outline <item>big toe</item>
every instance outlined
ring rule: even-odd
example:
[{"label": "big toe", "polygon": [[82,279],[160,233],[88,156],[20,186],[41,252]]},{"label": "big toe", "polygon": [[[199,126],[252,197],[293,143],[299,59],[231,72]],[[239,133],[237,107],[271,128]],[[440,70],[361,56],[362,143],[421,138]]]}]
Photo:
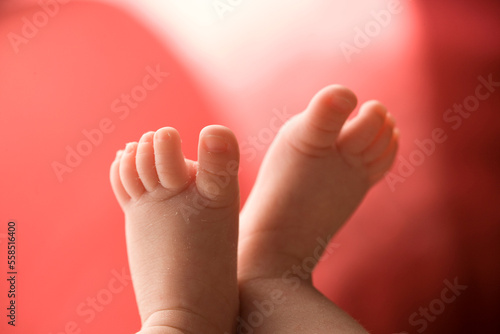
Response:
[{"label": "big toe", "polygon": [[196,179],[197,188],[201,195],[216,206],[225,206],[229,205],[239,198],[238,176],[239,158],[239,148],[235,135],[227,128],[222,126],[214,125],[203,128],[200,134],[198,153],[198,171]]},{"label": "big toe", "polygon": [[299,150],[309,155],[315,155],[320,156],[326,153],[330,153],[332,148],[336,141],[343,126],[349,115],[354,109],[357,103],[357,99],[354,93],[346,87],[338,85],[333,85],[324,88],[313,97],[306,110],[292,119],[288,126],[290,142]]}]

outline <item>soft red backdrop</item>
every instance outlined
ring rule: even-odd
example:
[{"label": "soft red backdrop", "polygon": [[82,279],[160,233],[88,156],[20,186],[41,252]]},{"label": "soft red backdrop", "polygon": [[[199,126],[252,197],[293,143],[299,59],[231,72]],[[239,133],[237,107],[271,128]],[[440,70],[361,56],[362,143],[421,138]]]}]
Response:
[{"label": "soft red backdrop", "polygon": [[[23,44],[13,47],[8,34],[21,32],[24,17],[32,18],[40,9],[31,1],[5,2],[0,5],[0,151],[0,254],[5,254],[7,222],[13,219],[18,225],[18,316],[16,329],[6,326],[6,255],[1,255],[1,333],[126,333],[138,330],[139,324],[127,263],[121,212],[108,183],[108,168],[117,150],[147,131],[168,125],[176,127],[181,133],[186,156],[195,159],[198,131],[207,124],[219,123],[232,127],[242,143],[269,125],[273,109],[285,108],[291,113],[299,113],[313,93],[328,83],[343,83],[358,92],[361,101],[376,98],[385,102],[398,120],[402,134],[401,157],[407,159],[417,148],[414,141],[427,139],[435,128],[443,128],[448,138],[403,182],[392,188],[384,181],[373,190],[354,217],[335,239],[335,252],[319,266],[315,278],[317,287],[374,333],[415,332],[422,327],[410,324],[409,316],[439,297],[447,279],[467,286],[466,290],[426,327],[425,333],[499,332],[496,316],[500,307],[500,211],[498,207],[500,89],[495,90],[455,131],[443,119],[444,112],[474,93],[480,76],[500,82],[500,7],[495,0],[462,4],[449,1],[412,3],[407,28],[403,35],[381,36],[348,64],[339,52],[334,60],[316,48],[313,56],[294,59],[259,82],[240,84],[229,95],[222,76],[219,81],[210,80],[210,75],[197,72],[192,61],[180,57],[172,41],[161,40],[138,20],[119,9],[94,2],[71,2]],[[149,66],[171,74],[124,118],[113,111],[112,103],[141,83]],[[86,136],[81,131],[97,129],[102,121],[113,124],[93,146],[91,152],[58,178],[53,168],[54,161],[65,165],[67,147],[76,148]],[[248,194],[265,150],[259,151],[256,159],[243,159],[241,179],[244,198]],[[250,64],[238,59],[231,66],[266,67],[266,59]],[[296,49],[307,48],[306,37],[298,42],[289,37]]]}]

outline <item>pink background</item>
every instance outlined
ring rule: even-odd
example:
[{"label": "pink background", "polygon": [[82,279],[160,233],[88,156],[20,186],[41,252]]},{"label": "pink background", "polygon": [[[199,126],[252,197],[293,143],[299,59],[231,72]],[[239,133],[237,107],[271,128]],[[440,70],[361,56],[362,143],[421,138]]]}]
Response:
[{"label": "pink background", "polygon": [[[481,76],[500,83],[500,5],[495,1],[457,2],[402,1],[404,12],[348,60],[339,49],[340,42],[353,43],[355,29],[371,21],[370,11],[388,8],[385,1],[362,1],[345,9],[352,16],[331,9],[332,3],[319,0],[299,17],[278,21],[286,15],[278,11],[262,13],[263,22],[244,16],[256,8],[244,3],[221,22],[212,17],[212,31],[234,28],[243,35],[225,35],[211,45],[196,40],[196,28],[182,36],[183,26],[165,21],[165,31],[156,30],[144,16],[135,16],[120,8],[97,2],[74,1],[60,6],[58,13],[23,43],[13,46],[11,32],[21,36],[25,17],[31,20],[42,8],[33,0],[0,3],[0,223],[0,320],[1,333],[133,333],[140,325],[128,271],[122,214],[109,186],[108,169],[116,151],[145,132],[172,125],[180,131],[186,156],[195,160],[198,132],[207,124],[223,124],[234,129],[242,145],[248,145],[249,137],[262,135],[278,109],[293,114],[301,111],[315,92],[329,83],[342,83],[357,92],[360,101],[377,98],[385,103],[396,117],[402,134],[401,150],[392,173],[401,174],[401,162],[418,158],[416,141],[426,141],[437,127],[443,130],[447,138],[399,183],[382,182],[371,191],[359,210],[334,240],[336,250],[321,263],[315,274],[316,286],[373,333],[418,332],[422,327],[409,322],[410,315],[440,298],[446,280],[457,281],[468,288],[424,329],[426,333],[499,332],[497,317],[500,306],[500,220],[499,199],[500,86],[469,115],[449,123],[443,118],[448,109],[474,95]],[[6,325],[6,243],[7,222],[16,221],[18,242],[17,320],[15,329]],[[112,103],[141,84],[149,66],[170,74],[127,114],[113,112]],[[98,128],[102,121],[109,124],[108,133],[97,135],[87,155],[58,177],[53,167],[55,162],[66,164],[67,149],[83,149],[84,133]],[[249,193],[265,148],[242,157],[241,179],[243,198]],[[241,26],[245,23],[254,30],[251,34]]]}]

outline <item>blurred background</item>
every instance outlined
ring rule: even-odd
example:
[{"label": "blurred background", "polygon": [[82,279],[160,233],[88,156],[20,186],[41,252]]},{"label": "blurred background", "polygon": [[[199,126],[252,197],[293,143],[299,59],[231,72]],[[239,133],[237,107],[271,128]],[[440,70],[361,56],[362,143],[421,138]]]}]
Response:
[{"label": "blurred background", "polygon": [[[198,133],[207,124],[223,124],[235,130],[242,149],[241,188],[245,200],[273,134],[271,125],[303,110],[314,93],[328,84],[341,83],[357,93],[360,102],[375,98],[386,104],[401,128],[401,148],[392,171],[370,192],[360,208],[333,240],[334,252],[322,261],[313,276],[316,287],[373,333],[499,333],[500,300],[500,148],[500,2],[493,0],[465,1],[358,0],[354,1],[213,0],[107,0],[97,1],[39,0],[7,0],[0,2],[0,250],[1,333],[71,334],[76,333],[133,333],[140,327],[127,261],[122,213],[109,186],[108,171],[116,151],[143,133],[165,126],[177,127],[183,139],[185,156],[195,160]],[[8,326],[7,235],[9,221],[17,223],[16,327]]]}]

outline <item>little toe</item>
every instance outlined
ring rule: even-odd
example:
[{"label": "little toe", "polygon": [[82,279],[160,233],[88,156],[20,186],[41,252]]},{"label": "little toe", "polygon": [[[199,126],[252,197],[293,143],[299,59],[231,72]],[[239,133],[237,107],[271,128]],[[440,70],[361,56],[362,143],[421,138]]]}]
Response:
[{"label": "little toe", "polygon": [[122,183],[120,175],[120,166],[121,158],[123,154],[123,150],[119,150],[116,155],[115,159],[112,164],[110,168],[110,179],[112,188],[117,199],[120,204],[122,204],[129,200],[130,200],[130,196],[125,189]]},{"label": "little toe", "polygon": [[186,163],[181,148],[181,140],[179,134],[175,128],[166,127],[158,130],[154,135],[154,143],[155,161],[156,169],[159,181],[163,187],[174,192],[178,192],[185,188],[189,181],[188,173]]},{"label": "little toe", "polygon": [[137,146],[136,163],[138,174],[144,186],[147,191],[152,191],[159,185],[159,181],[155,165],[154,148],[153,144],[154,140],[154,132],[146,132],[141,138]]},{"label": "little toe", "polygon": [[387,109],[379,101],[370,101],[363,104],[360,109],[359,113],[356,117],[346,124],[341,134],[337,143],[337,146],[341,151],[351,155],[356,155],[360,154],[370,146],[378,136],[386,121]]},{"label": "little toe", "polygon": [[239,156],[239,149],[237,141],[230,129],[222,126],[213,125],[206,127],[200,132],[200,136],[198,152],[198,171],[196,181],[198,190],[203,197],[211,201],[214,206],[227,206],[236,201],[239,197],[238,178]]},{"label": "little toe", "polygon": [[322,155],[323,153],[330,152],[346,120],[357,104],[357,99],[354,93],[345,87],[338,85],[332,85],[323,89],[314,96],[307,108],[302,114],[297,115],[297,120],[292,120],[291,124],[292,128],[289,136],[292,144],[301,151],[313,155]]},{"label": "little toe", "polygon": [[140,179],[136,168],[136,164],[135,160],[137,148],[137,142],[127,143],[125,150],[122,155],[119,168],[120,177],[124,188],[129,195],[133,198],[138,198],[146,191]]},{"label": "little toe", "polygon": [[384,125],[380,131],[376,138],[369,147],[362,152],[362,156],[364,163],[369,163],[374,161],[384,154],[387,148],[390,144],[393,137],[393,132],[395,128],[395,124],[394,119],[390,114],[387,114],[386,120]]}]

